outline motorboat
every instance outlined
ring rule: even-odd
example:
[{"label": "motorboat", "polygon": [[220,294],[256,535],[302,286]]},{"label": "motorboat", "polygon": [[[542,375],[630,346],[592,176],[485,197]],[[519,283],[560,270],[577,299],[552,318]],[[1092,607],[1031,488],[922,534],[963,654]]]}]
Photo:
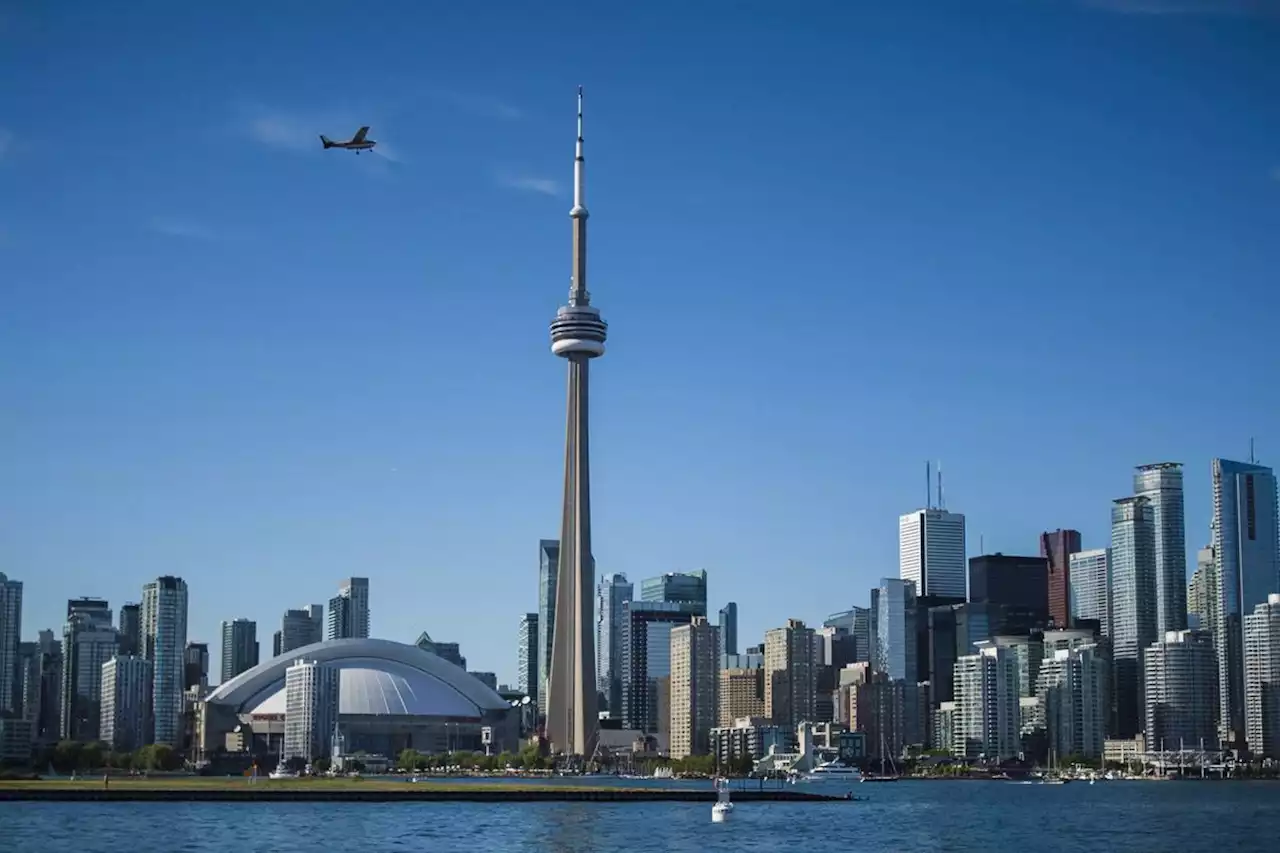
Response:
[{"label": "motorboat", "polygon": [[273,780],[286,779],[293,779],[298,777],[297,773],[289,770],[285,763],[281,761],[274,770],[268,774],[268,778]]},{"label": "motorboat", "polygon": [[727,821],[732,812],[734,807],[730,799],[728,780],[724,778],[717,778],[714,783],[717,793],[717,800],[712,808],[712,823],[720,823]]},{"label": "motorboat", "polygon": [[854,783],[862,781],[862,775],[858,768],[843,764],[838,761],[831,761],[817,765],[807,773],[802,773],[797,776],[798,781],[809,783],[822,783],[841,782]]}]

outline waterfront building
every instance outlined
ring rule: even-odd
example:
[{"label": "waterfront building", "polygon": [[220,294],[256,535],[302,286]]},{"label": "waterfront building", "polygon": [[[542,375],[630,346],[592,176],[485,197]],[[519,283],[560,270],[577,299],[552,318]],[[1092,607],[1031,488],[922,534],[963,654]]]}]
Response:
[{"label": "waterfront building", "polygon": [[982,757],[990,761],[1001,761],[1015,757],[1021,752],[1020,725],[1020,700],[1016,660],[1009,650],[991,643],[982,643],[976,654],[961,656],[955,666],[955,711],[952,725],[954,737],[951,747],[954,756],[972,759]]},{"label": "waterfront building", "polygon": [[[37,644],[40,652],[37,707],[34,718],[34,737],[38,743],[47,744],[56,742],[60,736],[62,714],[63,648],[62,642],[56,638],[52,630],[40,630],[38,634]],[[27,707],[30,714],[31,706],[29,702]]]},{"label": "waterfront building", "polygon": [[554,631],[560,545],[559,540],[545,540],[539,540],[539,592],[538,596],[539,608],[539,647],[538,666],[539,686],[536,695],[540,715],[545,715],[547,694],[546,686],[549,672],[552,649],[552,638]]},{"label": "waterfront building", "polygon": [[748,761],[757,761],[770,753],[788,753],[794,750],[796,745],[796,730],[772,724],[767,720],[759,717],[743,717],[713,729],[709,733],[710,752],[715,756],[717,766],[725,768]]},{"label": "waterfront building", "polygon": [[633,586],[624,574],[613,574],[601,580],[598,589],[597,622],[597,677],[599,685],[599,693],[605,698],[605,709],[609,718],[621,720],[622,690],[622,637],[623,633],[622,626],[625,615],[625,604],[633,599]]},{"label": "waterfront building", "polygon": [[795,728],[800,722],[814,722],[816,706],[817,672],[814,632],[799,620],[789,619],[785,626],[766,631],[764,648],[764,685],[765,715],[772,723],[787,728]]},{"label": "waterfront building", "polygon": [[281,758],[286,760],[297,756],[310,762],[324,755],[332,732],[338,721],[340,681],[340,672],[337,668],[311,660],[298,660],[288,667],[285,676],[285,725],[284,742]]},{"label": "waterfront building", "polygon": [[1074,755],[1097,761],[1103,754],[1108,713],[1108,667],[1105,652],[1096,645],[1080,645],[1073,648],[1060,648],[1051,652],[1043,661],[1039,671],[1036,693],[1044,720],[1045,731],[1050,755],[1058,759]]},{"label": "waterfront building", "polygon": [[186,583],[179,577],[163,576],[144,585],[140,613],[140,632],[143,656],[150,662],[153,692],[151,713],[154,724],[153,743],[177,747],[182,745],[185,660],[187,637],[188,592]]},{"label": "waterfront building", "polygon": [[720,670],[718,700],[719,704],[718,723],[721,727],[733,726],[733,721],[740,718],[756,717],[765,718],[764,685],[764,671],[762,665],[754,668],[725,668]]},{"label": "waterfront building", "polygon": [[539,679],[539,659],[538,650],[539,628],[539,615],[535,612],[524,614],[520,621],[517,639],[517,690],[536,701],[538,697]]},{"label": "waterfront building", "polygon": [[[84,600],[69,602],[68,622],[64,625],[62,675],[59,706],[61,714],[58,739],[86,742],[99,740],[101,716],[101,680],[103,665],[118,653],[118,634],[112,623],[110,610],[103,600]],[[79,606],[88,601],[91,606]]]},{"label": "waterfront building", "polygon": [[967,598],[965,557],[966,553],[964,514],[929,508],[915,511],[901,516],[899,526],[900,560],[899,579],[913,582],[917,594],[924,596],[945,596],[963,599]]},{"label": "waterfront building", "polygon": [[151,736],[154,726],[152,711],[154,698],[153,675],[153,662],[140,657],[116,655],[103,664],[101,675],[100,739],[113,751],[131,752],[153,742]]},{"label": "waterfront building", "polygon": [[1266,603],[1257,605],[1252,613],[1245,617],[1245,681],[1246,739],[1253,756],[1280,760],[1280,594],[1271,593]]},{"label": "waterfront building", "polygon": [[10,579],[0,572],[0,716],[20,717],[22,713],[23,682],[19,668],[19,646],[21,642],[21,625],[23,586],[22,582]]},{"label": "waterfront building", "polygon": [[1161,639],[1144,650],[1145,738],[1158,750],[1217,746],[1218,685],[1217,661],[1210,634],[1198,631],[1167,631]]},{"label": "waterfront building", "polygon": [[1143,651],[1157,639],[1156,627],[1155,532],[1149,498],[1136,496],[1114,500],[1112,513],[1111,579],[1112,583],[1111,624],[1113,691],[1115,706],[1115,728],[1111,733],[1119,738],[1131,737],[1143,729]]},{"label": "waterfront building", "polygon": [[1260,604],[1265,604],[1280,584],[1280,545],[1277,521],[1277,484],[1273,469],[1255,464],[1216,459],[1212,463],[1213,485],[1213,516],[1211,526],[1211,545],[1214,556],[1213,585],[1210,608],[1219,667],[1220,736],[1228,746],[1243,746],[1245,724],[1243,630],[1243,618]]},{"label": "waterfront building", "polygon": [[1050,618],[1057,627],[1069,627],[1071,623],[1070,600],[1070,556],[1081,551],[1081,534],[1075,529],[1060,529],[1050,532],[1045,532],[1040,535],[1040,556],[1046,559],[1047,564],[1048,610]]},{"label": "waterfront building", "polygon": [[622,711],[623,727],[648,733],[659,732],[668,722],[658,708],[662,697],[659,681],[671,677],[670,645],[672,628],[689,624],[698,613],[698,604],[686,602],[649,602],[633,600],[624,604],[622,679]]},{"label": "waterfront building", "polygon": [[349,577],[340,583],[337,596],[330,599],[327,623],[327,639],[366,638],[370,637],[369,578],[357,577]]},{"label": "waterfront building", "polygon": [[242,617],[231,621],[222,621],[221,626],[221,651],[220,680],[224,683],[259,664],[259,646],[256,636],[256,622]]},{"label": "waterfront building", "polygon": [[137,656],[143,654],[141,611],[141,605],[137,603],[126,603],[120,607],[118,618],[118,626],[120,655],[125,656]]},{"label": "waterfront building", "polygon": [[695,616],[690,623],[672,628],[670,643],[671,666],[670,673],[670,728],[669,753],[673,760],[708,753],[710,731],[717,726],[720,646],[719,628],[709,623],[705,617]]},{"label": "waterfront building", "polygon": [[1182,465],[1178,463],[1164,462],[1138,466],[1134,475],[1134,495],[1148,498],[1154,532],[1154,549],[1157,637],[1187,628],[1186,573],[1186,553]]},{"label": "waterfront building", "polygon": [[864,733],[868,756],[878,760],[895,760],[901,756],[906,745],[911,742],[908,733],[908,685],[902,679],[891,679],[886,673],[862,671],[865,680],[845,686],[851,686],[850,729]]}]

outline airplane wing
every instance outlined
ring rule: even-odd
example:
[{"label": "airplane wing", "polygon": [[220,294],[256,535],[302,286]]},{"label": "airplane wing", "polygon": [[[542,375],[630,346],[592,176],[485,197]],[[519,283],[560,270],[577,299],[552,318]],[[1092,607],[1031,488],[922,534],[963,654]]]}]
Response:
[{"label": "airplane wing", "polygon": [[368,125],[359,129],[351,140],[354,143],[360,143],[364,142],[369,129]]}]

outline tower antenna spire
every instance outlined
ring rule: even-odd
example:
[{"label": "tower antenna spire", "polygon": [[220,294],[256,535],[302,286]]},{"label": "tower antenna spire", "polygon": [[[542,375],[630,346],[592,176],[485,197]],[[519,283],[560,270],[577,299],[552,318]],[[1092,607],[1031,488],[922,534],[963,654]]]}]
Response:
[{"label": "tower antenna spire", "polygon": [[573,264],[570,305],[589,306],[589,294],[587,290],[586,267],[586,224],[589,214],[585,204],[585,169],[583,115],[583,87],[579,86],[577,96],[577,133],[575,149],[574,174],[574,202],[570,214],[573,221]]}]

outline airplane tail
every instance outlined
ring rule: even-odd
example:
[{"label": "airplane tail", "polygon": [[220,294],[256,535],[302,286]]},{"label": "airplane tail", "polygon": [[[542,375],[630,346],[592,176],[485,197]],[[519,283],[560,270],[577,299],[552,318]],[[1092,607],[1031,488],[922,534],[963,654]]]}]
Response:
[{"label": "airplane tail", "polygon": [[327,149],[333,147],[335,143],[332,142],[332,140],[328,139],[325,135],[321,134],[320,137],[324,149]]}]

